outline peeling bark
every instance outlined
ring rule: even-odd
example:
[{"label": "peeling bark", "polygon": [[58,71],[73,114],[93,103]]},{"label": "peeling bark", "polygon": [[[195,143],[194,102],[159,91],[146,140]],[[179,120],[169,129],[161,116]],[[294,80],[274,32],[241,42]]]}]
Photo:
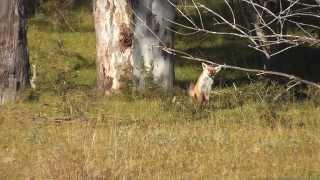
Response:
[{"label": "peeling bark", "polygon": [[107,95],[113,92],[118,92],[125,88],[128,82],[134,79],[134,85],[144,89],[147,85],[146,80],[151,78],[152,84],[156,84],[168,90],[173,89],[174,73],[174,64],[170,56],[162,52],[158,46],[164,46],[173,47],[173,33],[168,29],[172,26],[167,19],[173,20],[175,17],[175,9],[168,1],[156,0],[141,0],[137,1],[131,0],[94,0],[94,12],[97,41],[97,58],[98,80],[98,88]]},{"label": "peeling bark", "polygon": [[27,18],[26,13],[26,0],[2,0],[0,3],[0,104],[10,101],[14,101],[19,94],[19,92],[29,85],[29,66],[26,33]]},{"label": "peeling bark", "polygon": [[131,4],[126,0],[95,0],[94,5],[94,13],[97,44],[97,60],[98,82],[98,89],[108,95],[112,92],[118,92],[126,87],[126,82],[132,79],[132,66],[133,62],[132,57],[132,41],[133,33],[131,29],[131,21],[132,17]]}]

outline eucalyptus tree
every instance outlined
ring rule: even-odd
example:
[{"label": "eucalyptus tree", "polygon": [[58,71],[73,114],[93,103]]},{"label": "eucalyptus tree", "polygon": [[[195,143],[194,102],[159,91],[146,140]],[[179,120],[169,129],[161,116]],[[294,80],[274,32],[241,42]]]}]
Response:
[{"label": "eucalyptus tree", "polygon": [[94,0],[94,14],[96,34],[97,58],[97,79],[98,88],[107,95],[113,92],[118,92],[127,87],[131,81],[138,88],[142,88],[149,87],[148,80],[152,80],[152,84],[157,84],[168,91],[173,87],[174,73],[173,61],[171,57],[161,51],[161,46],[173,47],[173,34],[170,30],[171,26],[170,20],[174,20],[175,16],[174,1],[152,0]]}]

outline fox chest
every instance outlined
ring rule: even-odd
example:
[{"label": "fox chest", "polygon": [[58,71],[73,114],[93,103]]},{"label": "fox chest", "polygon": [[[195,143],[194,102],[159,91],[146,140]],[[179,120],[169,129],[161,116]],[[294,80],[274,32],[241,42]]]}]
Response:
[{"label": "fox chest", "polygon": [[210,94],[212,88],[213,80],[213,79],[209,77],[206,77],[202,79],[202,83],[199,84],[201,84],[200,86],[201,92],[202,92],[207,95]]}]

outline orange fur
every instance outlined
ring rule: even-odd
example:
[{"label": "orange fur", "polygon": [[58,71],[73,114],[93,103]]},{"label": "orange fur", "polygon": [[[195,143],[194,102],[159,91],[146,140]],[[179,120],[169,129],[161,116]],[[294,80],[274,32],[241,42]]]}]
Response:
[{"label": "orange fur", "polygon": [[221,70],[221,67],[220,66],[216,67],[208,65],[202,63],[203,71],[198,80],[196,84],[190,83],[190,85],[188,91],[189,96],[190,96],[199,103],[201,104],[208,103],[209,101],[210,94],[214,76]]}]

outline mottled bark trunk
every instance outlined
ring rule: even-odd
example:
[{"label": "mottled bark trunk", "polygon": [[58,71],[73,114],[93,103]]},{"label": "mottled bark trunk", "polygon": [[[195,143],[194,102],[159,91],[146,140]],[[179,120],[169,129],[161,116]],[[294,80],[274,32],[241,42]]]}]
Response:
[{"label": "mottled bark trunk", "polygon": [[160,50],[159,46],[173,46],[173,33],[169,30],[172,25],[167,21],[175,19],[175,9],[168,1],[156,0],[141,0],[137,1],[129,0],[94,0],[94,7],[95,24],[97,39],[97,58],[98,80],[98,88],[107,94],[113,92],[117,92],[122,89],[134,78],[134,85],[144,88],[150,84],[146,85],[146,79],[150,79],[153,84],[157,84],[166,89],[172,89],[174,78],[174,66],[171,56]]},{"label": "mottled bark trunk", "polygon": [[173,47],[174,33],[169,29],[172,29],[172,25],[169,21],[173,21],[176,15],[175,8],[168,1],[158,0],[142,0],[138,1],[135,1],[134,5],[135,15],[134,23],[135,25],[134,29],[135,33],[134,46],[134,72],[135,84],[141,88],[149,87],[148,80],[153,81],[150,83],[158,85],[166,90],[170,90],[173,88],[174,74],[174,62],[171,56],[160,49],[159,46]]},{"label": "mottled bark trunk", "polygon": [[98,75],[97,79],[98,89],[106,94],[110,94],[112,91],[117,92],[126,87],[126,83],[132,79],[132,66],[133,62],[132,57],[132,44],[133,34],[131,26],[132,26],[132,6],[128,0],[95,0],[94,5],[94,13],[97,44],[97,71]]},{"label": "mottled bark trunk", "polygon": [[10,101],[14,101],[17,97],[20,91],[24,89],[27,86],[29,86],[29,68],[28,55],[26,33],[26,26],[27,22],[26,15],[26,7],[25,0],[1,0],[0,3],[0,104]]}]

